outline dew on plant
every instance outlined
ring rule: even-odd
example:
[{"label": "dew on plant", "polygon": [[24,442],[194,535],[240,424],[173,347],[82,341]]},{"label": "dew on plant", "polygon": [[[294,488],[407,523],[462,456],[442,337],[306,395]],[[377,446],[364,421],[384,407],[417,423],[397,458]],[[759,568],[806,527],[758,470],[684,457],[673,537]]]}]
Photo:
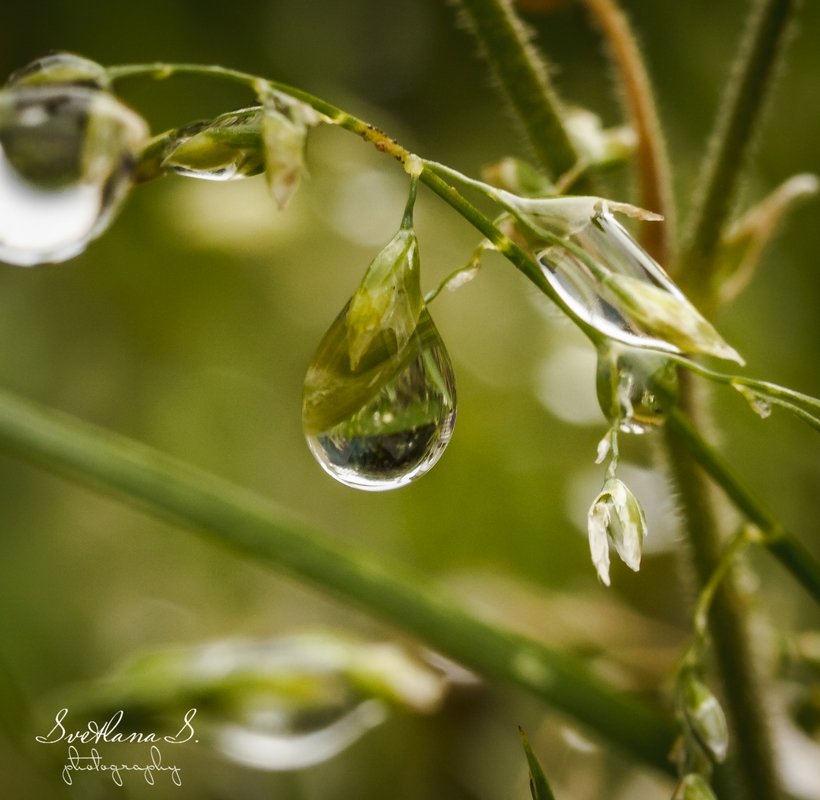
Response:
[{"label": "dew on plant", "polygon": [[626,433],[643,434],[664,424],[669,410],[674,403],[678,392],[678,380],[675,365],[661,354],[647,351],[629,350],[615,346],[604,346],[599,350],[596,377],[596,388],[600,408],[609,421],[617,425],[619,430]]},{"label": "dew on plant", "polygon": [[739,382],[732,382],[732,386],[744,397],[753,411],[762,418],[767,418],[771,415],[772,409],[772,403],[765,397]]},{"label": "dew on plant", "polygon": [[98,63],[79,55],[67,52],[56,52],[36,59],[12,73],[6,83],[11,86],[54,84],[85,86],[107,90],[110,82],[105,68]]},{"label": "dew on plant", "polygon": [[76,86],[39,85],[5,89],[0,93],[0,260],[22,266],[64,261],[82,252],[90,241],[104,231],[121,204],[129,188],[133,154],[148,133],[143,120],[105,92],[92,88]]},{"label": "dew on plant", "polygon": [[310,449],[323,469],[338,481],[351,487],[373,492],[398,488],[422,476],[437,463],[452,435],[456,415],[455,380],[448,353],[425,304],[420,287],[418,243],[411,219],[419,178],[411,179],[410,193],[400,229],[370,263],[356,291],[325,334],[307,370],[303,396],[303,427]]},{"label": "dew on plant", "polygon": [[740,355],[724,341],[715,330],[698,312],[660,266],[631,236],[604,204],[586,222],[570,225],[562,237],[566,244],[557,242],[539,250],[537,256],[545,276],[573,313],[606,337],[623,344],[675,353],[697,352],[742,362]]},{"label": "dew on plant", "polygon": [[266,168],[262,138],[263,112],[260,108],[247,108],[224,114],[209,122],[195,123],[175,132],[176,140],[162,162],[162,167],[182,176],[213,181],[226,181],[239,179],[261,173]]},{"label": "dew on plant", "polygon": [[[404,486],[429,471],[440,458],[451,437],[456,417],[455,383],[452,366],[444,344],[427,310],[422,310],[417,327],[402,349],[364,369],[351,369],[346,355],[331,359],[337,368],[329,375],[328,352],[347,347],[345,308],[328,331],[307,374],[303,413],[306,437],[312,453],[325,471],[343,484],[363,490],[382,491]],[[332,424],[316,427],[316,418],[330,409],[334,410]]]}]

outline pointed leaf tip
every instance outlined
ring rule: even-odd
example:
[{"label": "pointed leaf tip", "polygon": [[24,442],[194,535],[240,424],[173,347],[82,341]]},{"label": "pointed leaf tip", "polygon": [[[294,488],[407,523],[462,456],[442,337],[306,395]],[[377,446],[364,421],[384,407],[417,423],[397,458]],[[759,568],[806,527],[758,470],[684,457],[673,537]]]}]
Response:
[{"label": "pointed leaf tip", "polygon": [[533,800],[556,800],[553,794],[541,767],[533,752],[527,736],[520,725],[518,729],[526,757],[528,765],[530,777],[530,790]]}]

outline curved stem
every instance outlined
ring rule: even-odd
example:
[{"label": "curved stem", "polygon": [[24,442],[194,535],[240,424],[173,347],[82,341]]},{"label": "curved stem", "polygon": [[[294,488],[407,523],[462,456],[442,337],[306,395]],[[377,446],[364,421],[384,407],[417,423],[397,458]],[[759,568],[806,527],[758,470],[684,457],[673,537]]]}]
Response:
[{"label": "curved stem", "polygon": [[627,18],[614,0],[582,0],[600,26],[611,51],[611,57],[617,69],[624,105],[637,138],[638,205],[664,216],[664,224],[643,223],[641,241],[647,251],[671,273],[671,232],[675,230],[675,209],[666,147],[648,74],[640,51]]},{"label": "curved stem", "polygon": [[739,391],[751,405],[756,401],[777,405],[791,412],[815,430],[820,431],[820,400],[809,395],[766,381],[725,373],[710,369],[680,354],[666,353],[667,358],[693,373],[719,384],[727,385]]},{"label": "curved stem", "polygon": [[291,574],[368,611],[482,675],[515,684],[585,724],[636,757],[664,771],[670,771],[667,755],[672,739],[671,721],[644,705],[614,690],[592,675],[581,662],[516,633],[495,626],[476,617],[424,576],[322,536],[295,514],[216,477],[138,443],[0,391],[0,447],[55,472],[137,504],[147,512],[182,525],[245,556]]},{"label": "curved stem", "polygon": [[715,595],[722,582],[730,572],[742,550],[753,540],[753,534],[749,531],[750,526],[743,524],[725,548],[717,567],[707,583],[701,590],[695,608],[693,616],[693,627],[695,635],[695,649],[699,650],[703,648],[708,632],[709,618]]},{"label": "curved stem", "polygon": [[762,543],[804,587],[816,600],[820,601],[820,563],[756,498],[736,475],[728,463],[719,452],[709,445],[680,411],[673,409],[668,418],[669,428],[674,437],[683,444],[694,459],[721,488],[734,505],[755,525],[763,532]]},{"label": "curved stem", "polygon": [[693,207],[690,227],[681,255],[681,279],[693,298],[708,306],[712,303],[715,289],[712,285],[714,257],[734,203],[742,172],[759,126],[766,100],[784,50],[791,21],[795,14],[799,0],[756,0],[733,72],[733,77],[726,91],[699,182],[699,191]]},{"label": "curved stem", "polygon": [[464,19],[475,35],[498,81],[504,95],[509,101],[539,162],[553,179],[572,169],[577,164],[578,156],[563,123],[560,102],[550,82],[547,69],[538,53],[529,43],[527,31],[508,0],[455,0],[455,4],[462,9]]},{"label": "curved stem", "polygon": [[[710,625],[717,665],[723,687],[734,746],[733,763],[736,780],[747,800],[777,800],[781,797],[773,755],[771,737],[760,678],[756,670],[752,644],[745,617],[746,600],[736,586],[733,569],[728,569],[713,598]],[[682,516],[687,532],[699,586],[706,587],[721,564],[724,547],[710,485],[695,455],[689,448],[691,441],[682,439],[680,432],[683,428],[679,415],[673,414],[666,430],[666,441],[671,468],[680,495]],[[680,405],[694,419],[701,413],[692,391],[691,376],[682,374]],[[689,430],[699,440],[696,430],[690,426]]]},{"label": "curved stem", "polygon": [[421,175],[421,181],[433,191],[485,237],[488,241],[538,288],[551,299],[572,322],[595,344],[600,343],[604,337],[570,307],[547,279],[538,263],[526,252],[500,230],[490,218],[485,215],[454,188],[437,174],[434,168],[426,166]]},{"label": "curved stem", "polygon": [[338,125],[360,136],[371,143],[379,150],[391,155],[405,165],[412,155],[409,151],[376,127],[352,115],[323,99],[301,89],[279,82],[267,80],[249,73],[213,65],[155,62],[157,63],[122,65],[108,68],[107,73],[112,82],[135,77],[148,77],[158,80],[164,80],[179,75],[187,75],[216,78],[240,84],[252,91],[257,98],[271,91],[281,93],[308,105],[321,114],[329,123]]},{"label": "curved stem", "polygon": [[[446,169],[463,182],[487,194],[491,187],[434,162],[421,159],[378,128],[352,115],[325,100],[300,89],[245,73],[221,67],[185,64],[155,63],[117,66],[109,68],[108,73],[112,81],[135,77],[148,77],[163,79],[182,74],[221,78],[241,84],[257,93],[271,90],[285,94],[310,106],[325,117],[327,121],[357,135],[400,162],[406,171],[420,180],[482,234],[517,268],[546,295],[595,343],[601,342],[602,335],[577,314],[554,289],[535,260],[507,236],[485,215],[459,192],[436,173]],[[497,190],[489,196],[497,200]]]},{"label": "curved stem", "polygon": [[[498,201],[498,190],[435,162],[420,159],[382,131],[330,103],[307,92],[277,82],[267,81],[250,74],[216,66],[156,63],[113,67],[108,70],[112,80],[134,77],[168,78],[178,73],[220,78],[236,82],[259,94],[260,87],[284,93],[309,105],[339,126],[359,136],[402,163],[411,175],[420,174],[420,180],[482,234],[489,242],[546,295],[597,345],[602,335],[576,314],[555,291],[534,259],[501,231],[499,227],[437,173],[451,176]],[[763,515],[751,494],[741,487],[721,458],[685,420],[681,415],[673,413],[671,424],[696,457],[753,522],[771,534],[776,527],[782,534],[767,536],[767,546],[816,597],[820,583],[810,556],[804,559],[805,550],[768,515]],[[738,384],[765,391],[771,399],[791,400],[820,407],[816,399],[769,383],[715,372],[684,357],[666,353],[667,357],[701,376],[723,383]]]}]

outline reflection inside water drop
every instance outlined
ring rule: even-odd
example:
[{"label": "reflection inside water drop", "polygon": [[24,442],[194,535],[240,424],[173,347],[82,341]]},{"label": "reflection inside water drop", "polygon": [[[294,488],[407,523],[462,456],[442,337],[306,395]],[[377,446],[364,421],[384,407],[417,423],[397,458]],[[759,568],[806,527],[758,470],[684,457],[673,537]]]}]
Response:
[{"label": "reflection inside water drop", "polygon": [[85,247],[85,235],[93,226],[100,212],[100,195],[96,187],[83,184],[48,190],[43,190],[21,179],[2,152],[0,152],[0,242],[0,259],[19,264],[35,264],[44,259],[64,260],[78,254]]},{"label": "reflection inside water drop", "polygon": [[390,354],[389,342],[369,355],[356,370],[350,368],[345,324],[346,308],[330,328],[319,348],[306,377],[303,416],[306,437],[311,450],[323,469],[345,485],[365,490],[378,491],[401,487],[424,474],[438,461],[451,437],[456,417],[455,383],[449,356],[427,310],[422,310],[417,327],[406,343],[398,352]]},{"label": "reflection inside water drop", "polygon": [[596,390],[600,408],[609,421],[617,424],[620,431],[635,434],[643,434],[664,424],[678,394],[678,376],[674,363],[662,354],[646,351],[633,350],[613,345],[600,348],[596,376]]},{"label": "reflection inside water drop", "polygon": [[130,184],[130,174],[136,149],[148,134],[145,123],[112,96],[96,88],[76,86],[39,85],[5,89],[0,94],[0,260],[23,266],[67,260],[81,252],[90,240],[103,231],[120,205]]},{"label": "reflection inside water drop", "polygon": [[261,132],[263,113],[261,109],[253,107],[224,114],[209,122],[194,123],[176,131],[175,138],[172,148],[162,161],[162,167],[185,177],[214,181],[230,181],[258,174],[264,170],[264,153],[262,147]]},{"label": "reflection inside water drop", "polygon": [[585,258],[560,245],[552,245],[539,251],[537,257],[545,275],[553,287],[576,314],[606,336],[623,343],[640,347],[651,347],[669,352],[680,352],[679,348],[649,330],[625,308],[616,291],[597,275],[584,258],[596,262],[609,272],[635,279],[668,293],[688,306],[688,300],[662,269],[638,244],[607,209],[595,214],[584,227],[566,237],[568,242],[583,251]]}]

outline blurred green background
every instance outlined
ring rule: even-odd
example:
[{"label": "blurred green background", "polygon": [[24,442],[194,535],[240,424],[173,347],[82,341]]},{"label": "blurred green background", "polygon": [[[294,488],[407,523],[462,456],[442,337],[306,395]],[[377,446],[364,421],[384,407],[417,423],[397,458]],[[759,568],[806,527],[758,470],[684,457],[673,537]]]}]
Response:
[{"label": "blurred green background", "polygon": [[[439,577],[478,609],[598,660],[626,686],[650,691],[662,681],[686,635],[691,590],[675,523],[674,498],[656,470],[651,437],[625,445],[633,486],[648,508],[652,536],[640,575],[615,566],[612,590],[597,586],[582,526],[603,474],[592,462],[605,427],[595,405],[593,352],[509,264],[491,255],[475,282],[436,301],[431,309],[457,370],[459,414],[455,435],[439,466],[419,483],[392,494],[359,493],[336,484],[314,463],[301,436],[300,407],[303,373],[318,341],[400,219],[407,182],[397,165],[342,130],[320,128],[307,147],[310,175],[287,213],[277,213],[261,178],[219,185],[173,177],[135,190],[113,229],[72,262],[30,270],[0,265],[0,380],[2,386],[153,445],[294,508],[331,535]],[[361,613],[132,510],[1,455],[0,668],[0,795],[23,798],[191,797],[204,798],[526,798],[529,790],[515,727],[522,723],[563,797],[665,797],[670,785],[642,771],[622,769],[616,754],[577,745],[575,734],[533,701],[505,690],[463,689],[434,717],[394,717],[341,756],[310,771],[286,776],[243,769],[194,746],[185,752],[183,789],[131,785],[119,791],[104,778],[81,777],[70,791],[32,737],[49,723],[73,684],[97,677],[142,649],[240,636],[269,637],[305,628],[336,627],[378,640],[396,635]],[[0,71],[3,75],[52,49],[69,49],[106,64],[162,60],[221,64],[298,85],[368,119],[417,152],[473,174],[500,156],[527,154],[452,8],[440,0],[236,0],[228,4],[159,0],[130,3],[31,0],[0,9]],[[747,3],[628,1],[656,86],[675,171],[677,199],[684,213]],[[748,373],[820,396],[820,306],[818,205],[815,200],[791,217],[744,296],[718,320],[721,331],[748,359]],[[729,390],[714,395],[721,447],[770,507],[816,552],[820,463],[815,435],[784,413],[762,422]],[[820,172],[818,81],[820,6],[808,2],[744,188],[744,199],[754,201],[794,172]],[[527,16],[557,68],[554,79],[566,100],[598,111],[607,126],[621,121],[599,37],[572,2],[554,13]],[[186,78],[122,83],[122,94],[158,131],[247,104],[253,98],[229,83]],[[417,214],[425,289],[468,260],[478,236],[435,197],[423,192]],[[817,614],[782,570],[757,553],[760,604],[781,632],[817,626]],[[613,177],[620,199],[630,199],[627,171]]]}]

